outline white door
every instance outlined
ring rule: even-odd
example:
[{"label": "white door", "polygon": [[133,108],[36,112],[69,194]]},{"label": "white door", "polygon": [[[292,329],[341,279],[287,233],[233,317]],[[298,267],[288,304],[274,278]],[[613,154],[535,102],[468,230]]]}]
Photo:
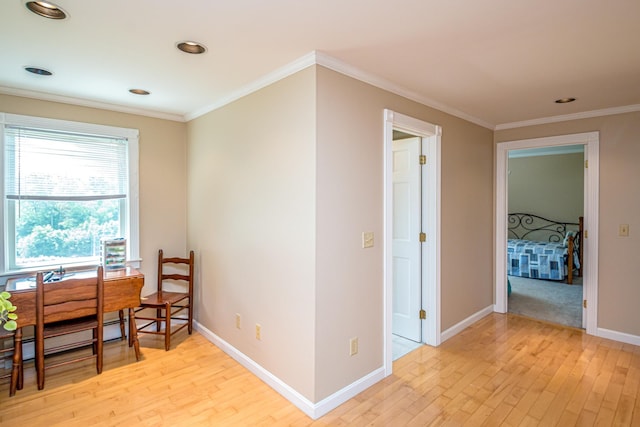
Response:
[{"label": "white door", "polygon": [[421,342],[421,320],[419,315],[421,307],[421,245],[419,237],[421,230],[421,168],[419,160],[421,145],[421,138],[415,137],[401,140],[393,141],[392,158],[393,178],[393,221],[392,230],[393,308],[392,329],[393,333],[417,342]]}]

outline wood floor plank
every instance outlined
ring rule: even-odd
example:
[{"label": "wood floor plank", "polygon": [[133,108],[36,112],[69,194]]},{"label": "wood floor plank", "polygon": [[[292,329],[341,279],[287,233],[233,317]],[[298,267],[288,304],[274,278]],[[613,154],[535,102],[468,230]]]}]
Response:
[{"label": "wood floor plank", "polygon": [[640,347],[586,335],[580,330],[566,328],[511,315],[491,314],[436,348],[424,346],[394,362],[394,373],[317,420],[313,420],[252,374],[197,333],[180,337],[169,353],[151,336],[141,338],[144,360],[136,363],[134,351],[119,342],[105,344],[105,365],[102,375],[96,375],[92,363],[48,371],[45,390],[37,391],[32,361],[25,364],[25,388],[9,399],[6,382],[0,385],[0,424],[14,425],[117,426],[121,425],[152,426],[374,426],[573,426],[611,425],[620,426],[640,426]]}]

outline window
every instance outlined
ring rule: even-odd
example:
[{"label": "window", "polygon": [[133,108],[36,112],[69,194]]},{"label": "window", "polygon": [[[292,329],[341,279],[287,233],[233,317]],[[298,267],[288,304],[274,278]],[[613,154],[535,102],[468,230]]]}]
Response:
[{"label": "window", "polygon": [[137,130],[0,113],[2,132],[0,138],[3,169],[1,191],[3,203],[0,213],[4,242],[0,260],[0,273],[4,273],[76,265],[92,265],[99,262],[102,238],[123,237],[127,239],[127,260],[139,261],[138,220],[138,134]]}]

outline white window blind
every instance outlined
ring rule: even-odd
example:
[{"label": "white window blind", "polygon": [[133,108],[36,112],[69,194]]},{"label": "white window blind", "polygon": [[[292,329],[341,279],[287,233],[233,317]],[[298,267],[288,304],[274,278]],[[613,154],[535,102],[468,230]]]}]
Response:
[{"label": "white window blind", "polygon": [[128,187],[127,139],[11,126],[6,126],[5,131],[5,162],[6,168],[5,194],[8,199],[21,200],[83,200],[122,199],[127,197]]}]

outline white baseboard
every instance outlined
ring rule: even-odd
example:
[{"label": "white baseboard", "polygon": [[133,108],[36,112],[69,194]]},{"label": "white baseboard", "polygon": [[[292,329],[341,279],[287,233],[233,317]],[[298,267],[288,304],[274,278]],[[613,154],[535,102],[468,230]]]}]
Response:
[{"label": "white baseboard", "polygon": [[625,333],[611,330],[603,328],[597,328],[596,332],[596,336],[613,340],[633,345],[640,346],[640,336]]},{"label": "white baseboard", "polygon": [[442,343],[456,335],[465,329],[481,319],[486,316],[490,314],[494,311],[494,307],[495,306],[491,305],[473,314],[450,328],[442,332],[441,337],[441,343]]},{"label": "white baseboard", "polygon": [[[629,334],[622,332],[607,329],[603,328],[596,328],[595,336],[612,340],[629,344],[640,346],[640,336]],[[496,310],[494,305],[494,312],[500,312]]]},{"label": "white baseboard", "polygon": [[317,403],[313,403],[294,389],[221,338],[196,321],[194,319],[194,328],[207,339],[259,378],[307,415],[314,420],[324,415],[371,386],[384,378],[384,368],[380,367],[374,371]]}]

